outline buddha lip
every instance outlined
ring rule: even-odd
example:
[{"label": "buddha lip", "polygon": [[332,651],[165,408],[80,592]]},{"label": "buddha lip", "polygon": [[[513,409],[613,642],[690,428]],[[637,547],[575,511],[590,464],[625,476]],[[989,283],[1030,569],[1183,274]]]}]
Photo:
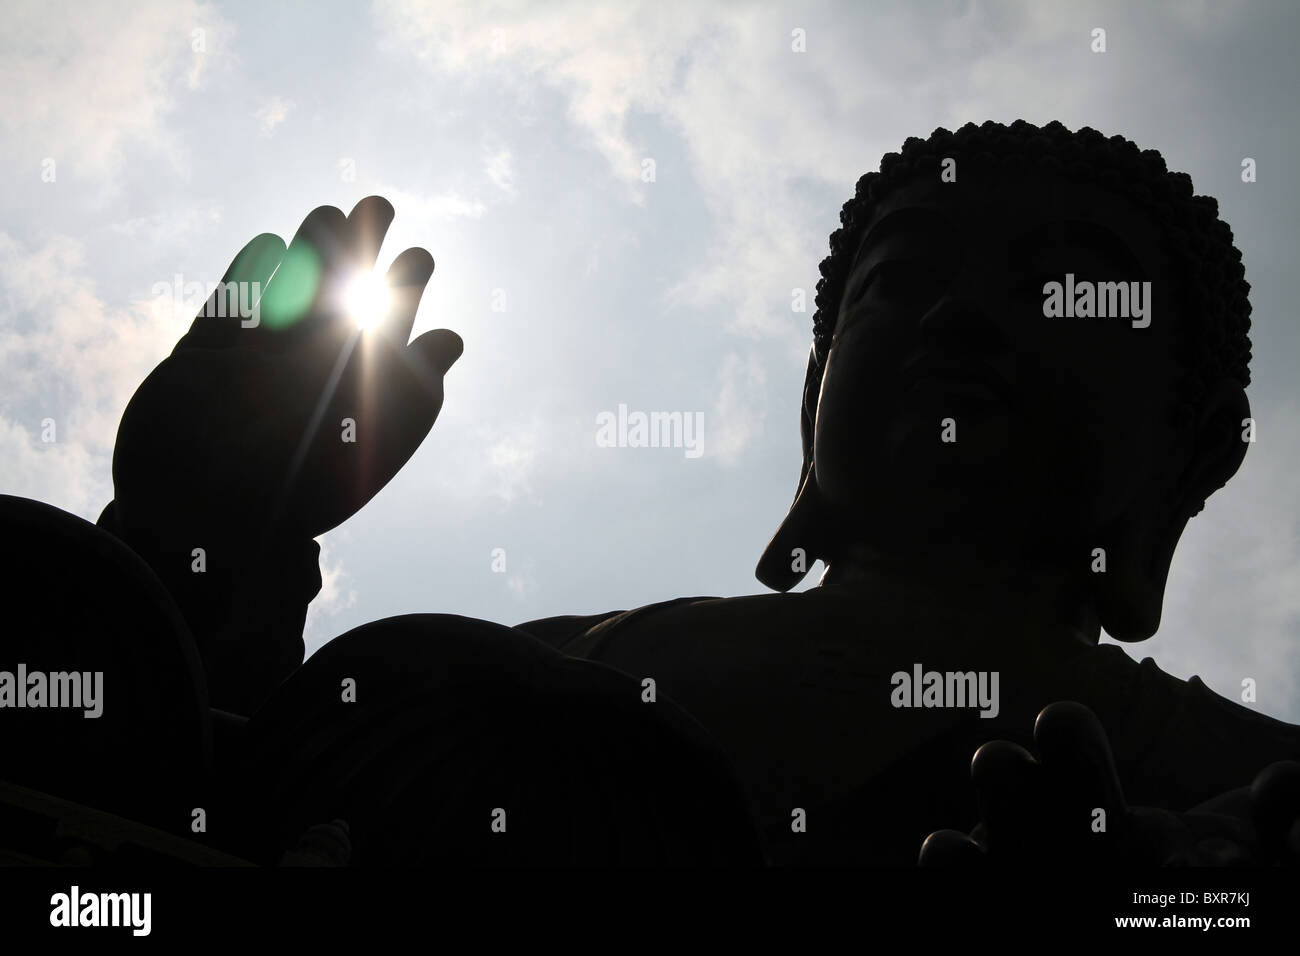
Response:
[{"label": "buddha lip", "polygon": [[984,386],[1005,401],[1011,401],[1012,390],[1008,382],[993,368],[979,361],[943,359],[932,356],[922,356],[907,364],[903,371],[903,387],[906,392],[926,378],[946,382]]}]

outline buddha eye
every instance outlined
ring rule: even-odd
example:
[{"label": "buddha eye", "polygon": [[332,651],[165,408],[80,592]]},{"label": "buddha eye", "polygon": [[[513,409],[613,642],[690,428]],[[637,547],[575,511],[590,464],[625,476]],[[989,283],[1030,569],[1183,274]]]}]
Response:
[{"label": "buddha eye", "polygon": [[852,297],[850,305],[869,295],[886,299],[925,297],[933,296],[942,284],[942,274],[922,260],[882,260],[871,268]]},{"label": "buddha eye", "polygon": [[1073,275],[1073,280],[1076,285],[1082,282],[1097,282],[1108,281],[1105,276],[1084,269],[1063,269],[1059,271],[1036,270],[1014,279],[1010,287],[1011,294],[1015,297],[1042,302],[1046,294],[1044,290],[1050,282],[1065,285],[1067,272]]},{"label": "buddha eye", "polygon": [[[941,295],[947,282],[947,273],[925,261],[899,259],[890,259],[875,263],[856,284],[850,283],[832,341],[838,340],[839,332],[845,327],[857,324],[868,313],[880,318],[899,314],[898,309],[903,307],[910,316],[916,308]],[[868,298],[882,308],[857,309]]]},{"label": "buddha eye", "polygon": [[1019,297],[1042,299],[1044,293],[1044,288],[1048,282],[1060,282],[1064,275],[1045,272],[1034,272],[1021,277],[1012,286],[1011,291]]}]

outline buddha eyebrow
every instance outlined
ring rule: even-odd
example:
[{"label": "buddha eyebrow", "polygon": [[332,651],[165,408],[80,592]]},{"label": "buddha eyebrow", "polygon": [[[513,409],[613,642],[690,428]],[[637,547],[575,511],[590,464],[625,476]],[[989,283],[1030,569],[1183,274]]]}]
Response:
[{"label": "buddha eyebrow", "polygon": [[867,231],[855,252],[851,268],[855,268],[864,250],[872,243],[878,243],[899,233],[911,230],[932,233],[945,238],[953,233],[953,222],[938,208],[922,206],[911,206],[891,212],[873,224]]},{"label": "buddha eyebrow", "polygon": [[1054,245],[1075,244],[1095,249],[1125,271],[1127,275],[1146,276],[1146,271],[1133,251],[1118,233],[1098,223],[1081,220],[1060,220],[1031,228],[1011,242],[1014,253],[1029,258],[1036,257],[1046,247]]}]

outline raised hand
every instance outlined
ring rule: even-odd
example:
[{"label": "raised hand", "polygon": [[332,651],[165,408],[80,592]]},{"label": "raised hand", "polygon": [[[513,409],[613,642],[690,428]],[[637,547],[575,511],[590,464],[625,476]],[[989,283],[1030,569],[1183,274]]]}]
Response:
[{"label": "raised hand", "polygon": [[[368,197],[346,217],[338,208],[322,206],[309,213],[287,249],[276,235],[255,236],[235,258],[205,311],[177,346],[138,389],[123,416],[114,457],[117,520],[131,537],[173,536],[183,532],[247,541],[266,532],[312,538],[338,525],[365,505],[411,457],[438,415],[443,399],[443,375],[463,350],[459,336],[447,330],[430,331],[408,344],[421,294],[435,267],[431,256],[419,247],[403,251],[386,273],[392,304],[372,327],[362,332],[348,311],[347,288],[357,276],[371,274],[394,211],[381,197]],[[237,302],[256,303],[249,315],[238,315]]]}]

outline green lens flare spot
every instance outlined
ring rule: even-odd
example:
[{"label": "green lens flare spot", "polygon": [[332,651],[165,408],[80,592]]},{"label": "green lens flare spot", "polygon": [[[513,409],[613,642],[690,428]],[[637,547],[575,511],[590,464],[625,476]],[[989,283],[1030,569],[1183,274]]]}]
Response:
[{"label": "green lens flare spot", "polygon": [[321,278],[321,258],[314,248],[305,243],[288,249],[261,302],[260,310],[262,323],[272,330],[283,330],[291,327],[304,318],[316,297]]}]

